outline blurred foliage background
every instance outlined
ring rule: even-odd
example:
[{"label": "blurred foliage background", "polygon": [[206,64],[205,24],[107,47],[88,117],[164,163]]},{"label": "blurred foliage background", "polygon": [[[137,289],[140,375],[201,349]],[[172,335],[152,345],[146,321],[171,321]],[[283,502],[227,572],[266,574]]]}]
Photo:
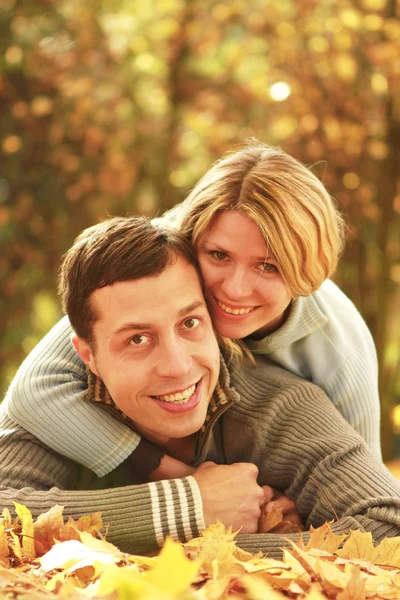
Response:
[{"label": "blurred foliage background", "polygon": [[154,216],[177,203],[219,156],[253,136],[284,149],[313,168],[337,200],[348,221],[348,241],[336,280],[359,308],[374,335],[380,362],[384,457],[393,456],[400,427],[400,343],[400,1],[396,0],[127,0],[0,0],[0,389],[4,392],[21,360],[61,315],[54,285],[61,256],[79,231],[106,216],[133,212]]}]

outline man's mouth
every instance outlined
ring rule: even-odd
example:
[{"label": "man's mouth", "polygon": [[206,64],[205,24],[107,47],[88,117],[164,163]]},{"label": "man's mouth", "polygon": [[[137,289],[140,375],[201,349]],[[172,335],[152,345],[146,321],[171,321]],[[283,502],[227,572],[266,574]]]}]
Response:
[{"label": "man's mouth", "polygon": [[190,399],[194,393],[199,382],[179,392],[171,394],[152,396],[158,400],[169,403],[186,404]]},{"label": "man's mouth", "polygon": [[233,315],[244,315],[248,314],[253,311],[255,307],[253,307],[233,308],[226,305],[222,302],[217,299],[216,300],[217,304],[225,313]]}]

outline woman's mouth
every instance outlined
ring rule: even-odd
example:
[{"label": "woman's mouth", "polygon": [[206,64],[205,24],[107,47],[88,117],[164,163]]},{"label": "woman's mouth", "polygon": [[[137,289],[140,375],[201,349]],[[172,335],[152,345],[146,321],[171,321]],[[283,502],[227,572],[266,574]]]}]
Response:
[{"label": "woman's mouth", "polygon": [[218,306],[225,314],[230,315],[236,316],[241,315],[239,316],[251,314],[250,313],[257,307],[237,307],[229,306],[217,299],[215,299]]}]

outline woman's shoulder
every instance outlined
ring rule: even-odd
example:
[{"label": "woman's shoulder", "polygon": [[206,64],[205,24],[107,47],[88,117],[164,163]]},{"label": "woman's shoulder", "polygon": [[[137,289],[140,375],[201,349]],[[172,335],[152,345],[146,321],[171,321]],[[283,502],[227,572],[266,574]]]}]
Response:
[{"label": "woman's shoulder", "polygon": [[312,294],[310,298],[315,302],[320,312],[326,317],[325,334],[329,332],[329,337],[338,342],[342,340],[345,345],[353,340],[355,344],[360,339],[372,341],[372,336],[361,314],[355,305],[337,285],[332,280],[326,280],[317,291]]}]

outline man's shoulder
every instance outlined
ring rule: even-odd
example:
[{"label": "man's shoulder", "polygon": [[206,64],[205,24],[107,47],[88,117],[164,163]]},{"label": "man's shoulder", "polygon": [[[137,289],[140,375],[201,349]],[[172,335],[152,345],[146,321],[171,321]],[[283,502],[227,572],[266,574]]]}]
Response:
[{"label": "man's shoulder", "polygon": [[312,398],[317,397],[325,401],[329,402],[325,394],[322,389],[276,364],[265,356],[261,355],[255,357],[255,365],[247,362],[237,369],[231,374],[231,379],[233,387],[237,390],[241,397],[251,402],[256,402],[270,398],[284,397],[286,395],[292,397],[296,392],[301,390],[303,396]]}]

